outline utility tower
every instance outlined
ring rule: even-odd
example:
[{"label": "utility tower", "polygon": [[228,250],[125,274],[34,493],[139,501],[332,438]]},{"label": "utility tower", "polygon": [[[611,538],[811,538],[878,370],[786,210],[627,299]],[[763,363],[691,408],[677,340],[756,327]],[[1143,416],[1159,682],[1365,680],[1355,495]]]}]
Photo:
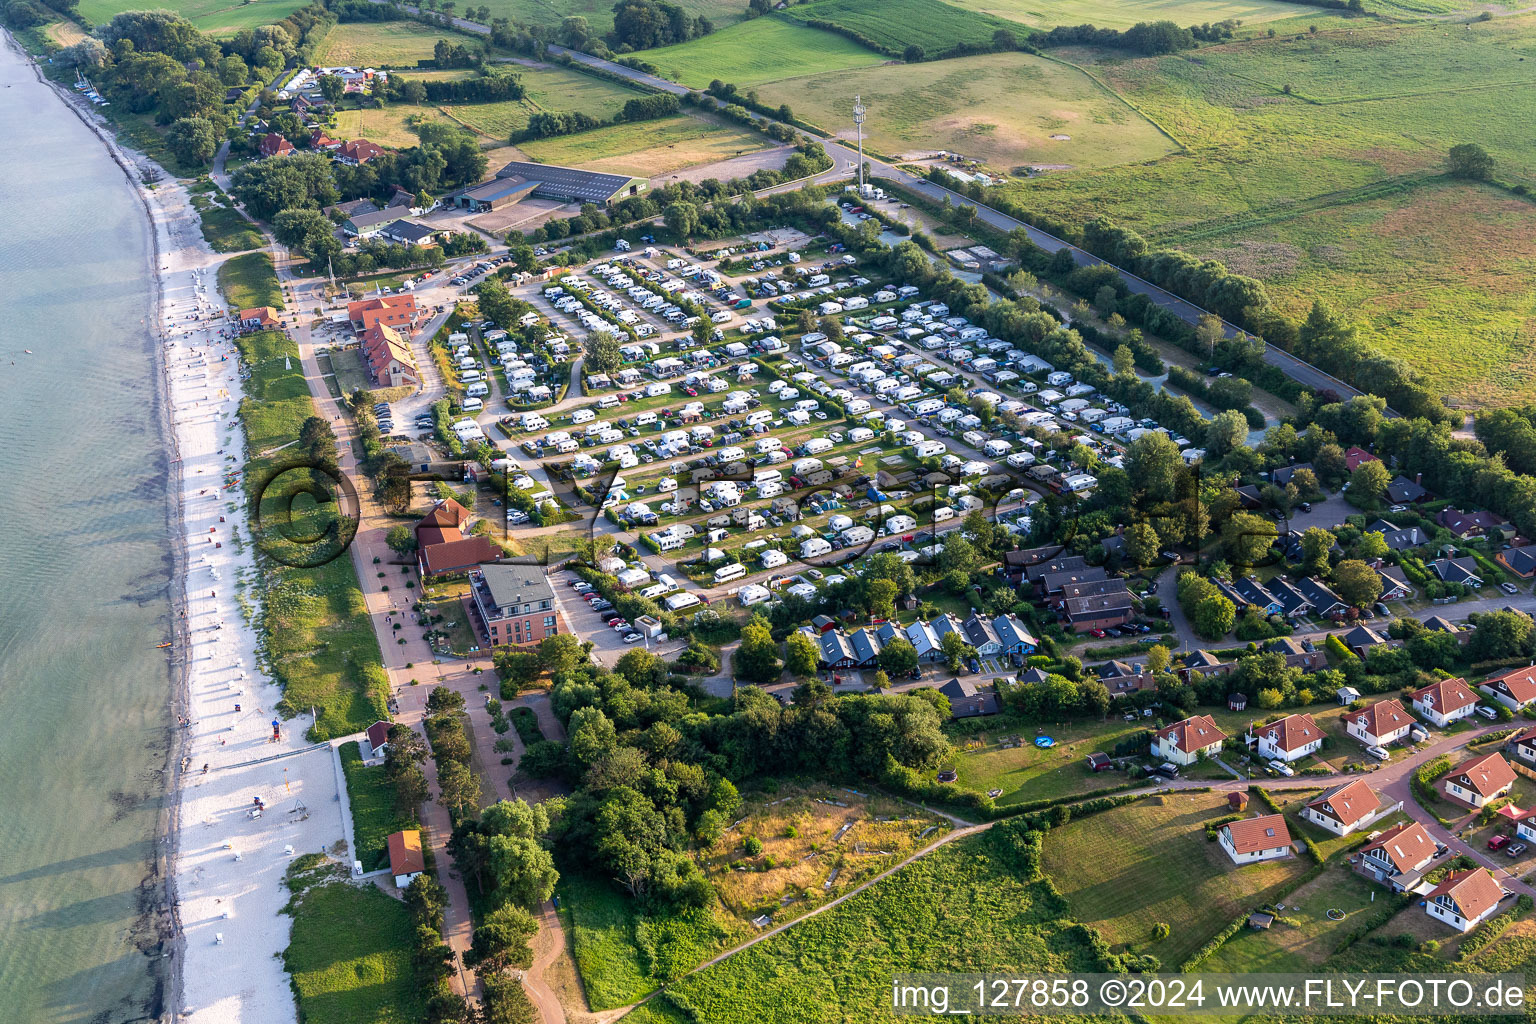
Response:
[{"label": "utility tower", "polygon": [[860,96],[856,94],[855,104],[853,110],[853,118],[857,130],[858,146],[858,179],[859,195],[863,197],[865,188],[864,177],[864,163],[862,151],[862,126],[865,120],[866,109],[862,104]]}]

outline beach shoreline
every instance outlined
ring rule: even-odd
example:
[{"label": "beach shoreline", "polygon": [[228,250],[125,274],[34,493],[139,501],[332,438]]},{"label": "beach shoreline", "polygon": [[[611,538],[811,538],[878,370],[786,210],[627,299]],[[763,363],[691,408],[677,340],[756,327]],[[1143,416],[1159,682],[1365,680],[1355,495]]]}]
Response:
[{"label": "beach shoreline", "polygon": [[261,669],[260,645],[240,591],[260,587],[243,481],[247,452],[240,416],[242,364],[215,274],[226,257],[215,253],[202,236],[199,217],[183,184],[145,155],[125,147],[89,102],[49,79],[26,49],[7,32],[6,42],[101,141],[140,199],[151,227],[149,247],[157,417],[163,432],[172,572],[169,589],[172,643],[165,792],[146,887],[159,887],[157,896],[146,900],[134,938],[156,975],[158,1020],[232,1024],[253,1020],[282,1024],[297,1020],[296,1004],[282,960],[292,922],[281,913],[289,898],[282,879],[293,856],[325,850],[334,853],[350,840],[349,807],[333,744],[306,742],[303,718],[283,723],[274,710],[283,694]]}]

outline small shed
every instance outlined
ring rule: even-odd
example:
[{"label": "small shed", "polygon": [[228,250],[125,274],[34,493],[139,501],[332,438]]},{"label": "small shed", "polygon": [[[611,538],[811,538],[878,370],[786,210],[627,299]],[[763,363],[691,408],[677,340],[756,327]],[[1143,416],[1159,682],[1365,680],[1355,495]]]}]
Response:
[{"label": "small shed", "polygon": [[1360,694],[1358,690],[1350,686],[1343,686],[1338,689],[1337,694],[1338,703],[1342,706],[1347,706],[1360,699]]},{"label": "small shed", "polygon": [[1239,791],[1234,791],[1228,794],[1228,799],[1229,807],[1233,812],[1240,813],[1245,810],[1249,799],[1247,794]]},{"label": "small shed", "polygon": [[1227,705],[1230,711],[1240,712],[1245,710],[1248,700],[1245,694],[1239,693],[1235,693],[1228,696],[1227,701]]},{"label": "small shed", "polygon": [[390,723],[383,721],[377,721],[366,730],[363,758],[365,760],[384,756],[386,747]]},{"label": "small shed", "polygon": [[1248,919],[1248,926],[1253,929],[1260,930],[1265,930],[1270,929],[1274,921],[1274,916],[1270,914],[1261,912],[1254,912]]},{"label": "small shed", "polygon": [[396,886],[403,889],[409,885],[414,878],[425,871],[425,862],[422,848],[420,831],[412,829],[394,833],[387,837],[387,846],[390,863],[390,870]]}]

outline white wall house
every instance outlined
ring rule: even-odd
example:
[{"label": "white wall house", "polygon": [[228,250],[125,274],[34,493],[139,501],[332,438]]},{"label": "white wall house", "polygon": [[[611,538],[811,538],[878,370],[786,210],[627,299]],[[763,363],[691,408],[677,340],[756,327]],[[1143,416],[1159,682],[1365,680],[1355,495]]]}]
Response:
[{"label": "white wall house", "polygon": [[1345,712],[1344,718],[1348,735],[1367,745],[1384,747],[1405,737],[1415,722],[1396,698],[1376,702],[1358,711]]},{"label": "white wall house", "polygon": [[1496,912],[1503,895],[1502,887],[1485,867],[1467,870],[1450,872],[1442,883],[1428,894],[1425,905],[1427,914],[1461,932],[1467,932]]},{"label": "white wall house", "polygon": [[1272,814],[1229,823],[1218,830],[1218,841],[1233,862],[1241,865],[1291,856],[1291,838],[1283,815]]},{"label": "white wall house", "polygon": [[1411,693],[1412,709],[1435,727],[1444,728],[1456,721],[1472,716],[1478,700],[1462,678],[1447,678]]},{"label": "white wall house", "polygon": [[1297,713],[1270,724],[1254,727],[1258,740],[1258,753],[1261,759],[1294,762],[1317,751],[1322,746],[1323,733],[1309,713]]},{"label": "white wall house", "polygon": [[1219,754],[1223,742],[1227,737],[1216,725],[1213,718],[1208,715],[1198,715],[1175,723],[1154,734],[1151,744],[1151,757],[1184,766],[1194,764],[1202,753],[1211,758]]}]

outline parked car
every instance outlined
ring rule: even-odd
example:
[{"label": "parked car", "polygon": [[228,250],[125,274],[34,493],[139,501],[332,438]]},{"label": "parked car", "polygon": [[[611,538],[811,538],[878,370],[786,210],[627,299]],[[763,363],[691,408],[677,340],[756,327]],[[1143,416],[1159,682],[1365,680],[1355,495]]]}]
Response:
[{"label": "parked car", "polygon": [[623,642],[626,644],[633,644],[641,641],[643,638],[641,634],[634,632],[626,634],[623,638]]},{"label": "parked car", "polygon": [[1179,777],[1179,766],[1171,762],[1163,762],[1156,767],[1155,771],[1159,774],[1171,779]]},{"label": "parked car", "polygon": [[1478,715],[1490,721],[1495,721],[1499,718],[1498,713],[1495,709],[1485,705],[1478,705],[1475,710]]},{"label": "parked car", "polygon": [[1525,853],[1528,847],[1523,843],[1515,843],[1508,848],[1506,855],[1511,858],[1517,858]]},{"label": "parked car", "polygon": [[1510,837],[1506,835],[1501,834],[1494,836],[1487,841],[1487,849],[1491,851],[1498,851],[1510,843]]},{"label": "parked car", "polygon": [[1500,583],[1500,589],[1504,591],[1506,594],[1513,595],[1517,594],[1519,592],[1517,587],[1512,583],[1508,582]]},{"label": "parked car", "polygon": [[1294,776],[1295,772],[1293,768],[1285,762],[1278,759],[1272,759],[1267,763],[1267,767],[1276,773],[1283,776],[1288,777]]}]

